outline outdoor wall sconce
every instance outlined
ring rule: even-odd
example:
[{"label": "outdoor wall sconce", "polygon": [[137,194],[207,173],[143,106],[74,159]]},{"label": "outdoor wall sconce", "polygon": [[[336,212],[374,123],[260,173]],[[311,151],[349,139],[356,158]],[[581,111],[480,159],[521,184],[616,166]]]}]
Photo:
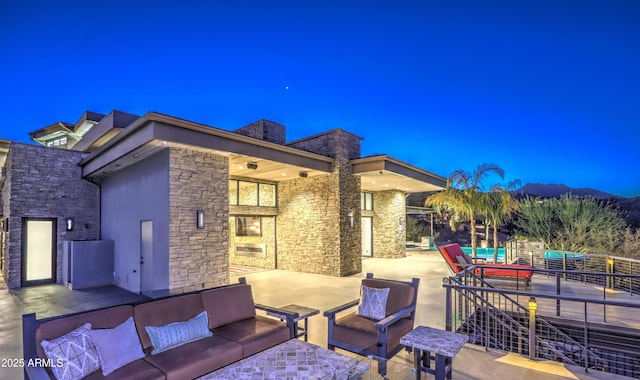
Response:
[{"label": "outdoor wall sconce", "polygon": [[249,169],[256,170],[258,168],[258,164],[255,162],[248,162],[247,164],[247,168]]},{"label": "outdoor wall sconce", "polygon": [[302,172],[299,172],[299,177],[303,178],[307,178],[308,176],[308,172],[304,171],[300,171]]},{"label": "outdoor wall sconce", "polygon": [[9,218],[5,218],[3,224],[3,230],[6,232],[10,231],[9,230]]},{"label": "outdoor wall sconce", "polygon": [[197,222],[196,220],[197,228],[199,229],[203,229],[204,227],[204,211],[202,210],[197,210]]},{"label": "outdoor wall sconce", "polygon": [[352,229],[354,226],[354,215],[353,211],[350,211],[348,214],[350,226]]},{"label": "outdoor wall sconce", "polygon": [[66,222],[66,231],[72,231],[74,226],[74,220],[71,218],[67,218],[65,222]]}]

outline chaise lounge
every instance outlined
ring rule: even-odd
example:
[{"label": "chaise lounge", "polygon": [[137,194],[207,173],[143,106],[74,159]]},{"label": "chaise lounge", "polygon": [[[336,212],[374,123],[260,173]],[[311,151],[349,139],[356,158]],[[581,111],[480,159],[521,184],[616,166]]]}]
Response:
[{"label": "chaise lounge", "polygon": [[516,280],[524,280],[525,286],[529,286],[533,273],[534,267],[528,265],[516,264],[479,264],[466,254],[457,243],[449,243],[438,245],[438,249],[441,254],[449,266],[454,275],[461,274],[467,268],[472,267],[471,270],[476,274],[484,278],[492,278]]}]

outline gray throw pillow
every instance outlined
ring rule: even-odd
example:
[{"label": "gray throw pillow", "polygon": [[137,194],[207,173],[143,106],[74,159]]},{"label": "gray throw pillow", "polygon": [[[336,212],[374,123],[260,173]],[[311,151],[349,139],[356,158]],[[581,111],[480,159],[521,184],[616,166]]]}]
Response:
[{"label": "gray throw pillow", "polygon": [[106,376],[118,369],[128,364],[145,356],[136,330],[134,321],[132,317],[113,329],[95,329],[88,332],[93,340],[98,352],[100,358],[103,376]]},{"label": "gray throw pillow", "polygon": [[361,316],[378,320],[384,319],[386,316],[386,309],[388,297],[390,289],[388,288],[372,288],[363,285],[362,287],[360,303],[359,302],[358,310],[356,314]]}]

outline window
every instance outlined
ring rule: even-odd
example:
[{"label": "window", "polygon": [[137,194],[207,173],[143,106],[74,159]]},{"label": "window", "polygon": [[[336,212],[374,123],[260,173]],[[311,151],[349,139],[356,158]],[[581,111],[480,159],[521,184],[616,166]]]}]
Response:
[{"label": "window", "polygon": [[276,188],[274,184],[269,184],[259,183],[259,206],[270,207],[276,207]]},{"label": "window", "polygon": [[277,190],[276,185],[272,184],[238,180],[230,180],[229,185],[229,201],[231,205],[270,207],[276,207],[277,203]]},{"label": "window", "polygon": [[258,206],[258,185],[257,183],[242,181],[238,181],[238,205],[253,206]]},{"label": "window", "polygon": [[373,210],[373,193],[361,192],[361,210]]},{"label": "window", "polygon": [[230,204],[235,205],[237,205],[238,201],[238,181],[231,180],[229,184],[229,196]]},{"label": "window", "polygon": [[46,146],[51,147],[65,146],[67,143],[67,137],[63,137],[52,140],[50,140],[46,142]]}]

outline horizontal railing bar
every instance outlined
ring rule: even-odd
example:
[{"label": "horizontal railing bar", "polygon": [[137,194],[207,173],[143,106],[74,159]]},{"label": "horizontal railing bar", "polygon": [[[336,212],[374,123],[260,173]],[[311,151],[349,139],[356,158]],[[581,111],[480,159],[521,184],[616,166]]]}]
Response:
[{"label": "horizontal railing bar", "polygon": [[[617,273],[595,272],[571,270],[560,270],[552,269],[536,268],[534,267],[530,268],[526,268],[510,267],[509,270],[522,271],[536,272],[549,273],[559,273],[577,275],[588,275],[592,276],[613,277],[632,278],[636,278],[640,279],[640,274],[623,274]],[[468,271],[470,272],[474,269],[489,268],[493,268],[504,269],[504,265],[498,264],[484,264],[480,265],[473,265],[466,268],[462,271]]]},{"label": "horizontal railing bar", "polygon": [[520,296],[537,297],[555,300],[563,300],[577,302],[583,302],[595,304],[640,308],[640,304],[636,303],[631,303],[622,301],[602,300],[569,296],[557,295],[551,295],[547,293],[541,293],[509,290],[485,287],[476,287],[463,285],[449,284],[443,284],[444,288],[471,290],[482,292],[498,293],[504,295],[513,295]]}]

